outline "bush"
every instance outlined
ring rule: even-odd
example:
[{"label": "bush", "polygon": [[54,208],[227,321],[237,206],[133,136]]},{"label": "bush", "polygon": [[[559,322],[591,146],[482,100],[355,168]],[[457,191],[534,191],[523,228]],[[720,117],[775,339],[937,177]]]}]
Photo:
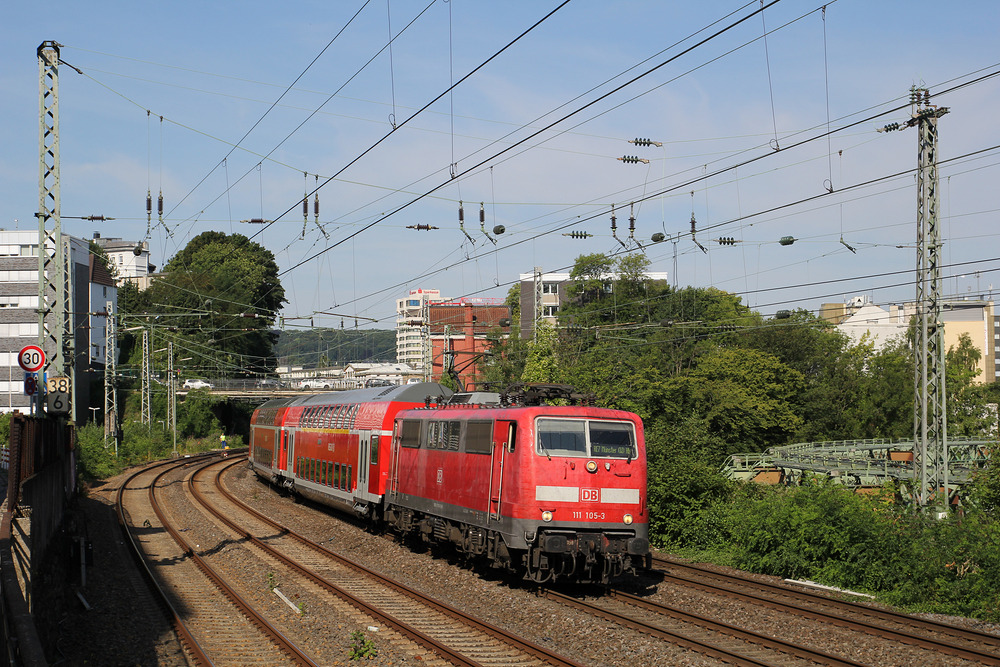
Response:
[{"label": "bush", "polygon": [[77,428],[78,475],[84,480],[91,481],[111,477],[120,473],[125,467],[124,461],[115,455],[114,446],[105,447],[103,427],[95,424],[91,423]]},{"label": "bush", "polygon": [[739,567],[777,576],[816,579],[831,585],[883,591],[906,570],[901,558],[908,538],[899,525],[899,515],[887,510],[880,500],[853,493],[850,489],[829,481],[814,481],[796,488],[778,489],[750,505],[742,521],[735,525],[737,532],[735,537],[736,561]]}]

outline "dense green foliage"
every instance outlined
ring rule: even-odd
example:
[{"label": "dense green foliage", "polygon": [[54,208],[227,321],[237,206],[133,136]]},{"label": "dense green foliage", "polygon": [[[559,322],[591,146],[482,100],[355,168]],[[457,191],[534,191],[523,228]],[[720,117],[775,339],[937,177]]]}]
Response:
[{"label": "dense green foliage", "polygon": [[[165,423],[166,417],[166,395],[153,395],[151,425],[141,423],[139,393],[130,393],[124,400],[121,438],[116,449],[113,443],[105,444],[103,425],[91,423],[77,429],[77,445],[79,460],[79,473],[84,480],[102,479],[119,473],[129,466],[169,457],[174,453],[174,436]],[[214,449],[220,447],[220,436],[225,434],[228,446],[232,448],[241,447],[248,439],[248,427],[251,408],[245,405],[230,404],[201,391],[191,391],[183,401],[177,401],[177,453],[181,455]]]},{"label": "dense green foliage", "polygon": [[[1000,475],[993,466],[983,470],[965,494],[963,511],[936,521],[897,502],[896,489],[887,488],[878,496],[859,495],[831,482],[812,481],[799,487],[774,487],[730,481],[718,472],[729,454],[762,452],[779,444],[840,439],[912,437],[914,394],[913,332],[876,349],[867,338],[855,344],[826,322],[803,310],[781,319],[766,319],[742,305],[738,297],[712,288],[675,289],[644,277],[647,262],[641,254],[614,259],[601,254],[578,257],[556,328],[544,328],[534,340],[498,339],[485,373],[498,385],[519,381],[568,383],[596,395],[600,404],[633,411],[643,419],[647,445],[651,539],[658,546],[695,557],[780,576],[806,578],[832,585],[874,592],[887,601],[907,607],[1000,620]],[[947,353],[948,428],[951,434],[984,436],[997,419],[986,404],[1000,398],[998,386],[975,384],[978,353],[966,337]]]}]

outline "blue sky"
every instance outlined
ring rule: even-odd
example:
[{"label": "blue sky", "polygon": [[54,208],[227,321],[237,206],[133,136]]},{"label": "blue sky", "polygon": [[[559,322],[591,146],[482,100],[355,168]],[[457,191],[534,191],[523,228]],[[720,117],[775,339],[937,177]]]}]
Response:
[{"label": "blue sky", "polygon": [[[64,231],[150,241],[154,264],[162,265],[194,236],[208,229],[249,235],[276,254],[289,303],[283,313],[289,323],[352,326],[393,327],[394,302],[412,288],[438,288],[447,296],[503,297],[521,272],[567,270],[580,253],[645,252],[654,271],[667,271],[678,284],[725,288],[764,314],[867,294],[878,303],[899,303],[914,298],[916,191],[913,173],[858,186],[916,167],[916,130],[877,134],[876,127],[910,118],[908,108],[880,115],[907,102],[910,86],[926,86],[950,112],[940,120],[940,183],[945,293],[978,295],[1000,284],[999,215],[1000,141],[1000,76],[976,79],[1000,70],[1000,5],[994,2],[827,2],[783,0],[699,46],[695,44],[760,8],[760,3],[599,2],[572,0],[432,105],[435,99],[558,6],[557,2],[211,2],[57,2],[8,5],[0,29],[0,228],[37,229],[38,183],[38,44],[51,39],[63,45],[60,73],[61,199]],[[319,184],[320,218],[303,221],[300,198]],[[626,141],[640,136],[664,143],[662,147],[637,147]],[[71,219],[93,213],[117,218],[104,224]],[[156,218],[155,200],[162,189],[166,214],[162,225]],[[153,191],[154,215],[147,232],[146,189]],[[610,234],[610,205],[616,206],[618,241]],[[480,203],[494,243],[479,230]],[[699,249],[689,235],[692,212],[697,222]],[[459,200],[464,202],[466,235],[458,227]],[[630,209],[636,215],[635,241],[628,236]],[[251,218],[275,220],[266,227],[239,222]],[[594,235],[581,241],[562,235],[574,230]],[[656,231],[678,241],[650,244]],[[624,164],[626,154],[650,163]]]}]

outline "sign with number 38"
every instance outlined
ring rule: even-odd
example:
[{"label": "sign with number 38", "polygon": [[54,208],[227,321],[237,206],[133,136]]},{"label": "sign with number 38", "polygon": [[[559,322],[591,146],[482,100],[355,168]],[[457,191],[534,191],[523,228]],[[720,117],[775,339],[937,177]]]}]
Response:
[{"label": "sign with number 38", "polygon": [[63,414],[68,414],[70,411],[70,377],[59,376],[59,377],[49,377],[46,382],[46,409],[48,413]]}]

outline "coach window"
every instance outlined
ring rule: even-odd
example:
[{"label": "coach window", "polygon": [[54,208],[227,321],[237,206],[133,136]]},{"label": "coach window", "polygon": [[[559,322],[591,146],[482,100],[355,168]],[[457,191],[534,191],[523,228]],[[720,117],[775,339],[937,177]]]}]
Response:
[{"label": "coach window", "polygon": [[378,446],[380,435],[373,435],[371,438],[370,448],[371,446],[370,461],[370,465],[378,465]]},{"label": "coach window", "polygon": [[351,406],[347,424],[349,428],[353,428],[355,422],[356,416],[359,410],[360,405]]},{"label": "coach window", "polygon": [[402,447],[415,448],[420,448],[420,432],[421,422],[417,420],[402,420],[400,423],[400,444]]},{"label": "coach window", "polygon": [[493,421],[469,421],[466,426],[465,450],[467,453],[490,454],[492,450]]}]

